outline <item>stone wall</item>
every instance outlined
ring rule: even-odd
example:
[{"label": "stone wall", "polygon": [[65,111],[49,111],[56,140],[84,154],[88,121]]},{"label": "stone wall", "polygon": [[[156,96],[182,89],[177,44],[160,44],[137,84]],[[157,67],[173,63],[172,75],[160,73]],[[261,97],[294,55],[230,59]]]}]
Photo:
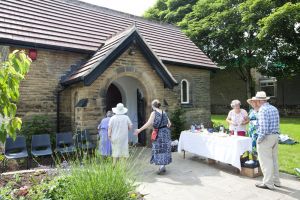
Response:
[{"label": "stone wall", "polygon": [[277,82],[277,96],[274,100],[274,103],[277,107],[282,115],[287,116],[300,116],[300,75],[290,78],[278,79]]},{"label": "stone wall", "polygon": [[0,62],[6,61],[7,58],[9,53],[10,53],[10,47],[8,47],[10,46],[0,45]]},{"label": "stone wall", "polygon": [[[189,68],[172,65],[166,65],[175,78],[180,84],[172,90],[174,91],[167,91],[169,92],[166,98],[168,102],[172,102],[170,107],[170,111],[174,110],[177,106],[181,106],[186,112],[187,127],[190,127],[191,123],[203,123],[208,126],[211,118],[210,107],[210,100],[211,102],[210,95],[210,71],[201,69]],[[180,83],[182,79],[186,79],[189,83],[189,89],[190,103],[188,104],[181,104],[181,90]]]},{"label": "stone wall", "polygon": [[237,99],[241,101],[242,103],[242,107],[248,108],[246,107],[248,106],[246,102],[247,98],[246,88],[246,84],[235,71],[231,70],[220,70],[211,74],[211,87],[210,91],[211,97],[211,112],[214,114],[227,114],[230,109],[230,104],[232,100]]},{"label": "stone wall", "polygon": [[[59,90],[61,89],[59,84],[60,78],[64,73],[70,69],[70,66],[74,64],[87,56],[82,54],[63,51],[58,51],[41,49],[37,49],[37,59],[31,63],[29,72],[25,78],[21,83],[20,88],[20,100],[18,104],[18,110],[17,114],[25,120],[34,115],[48,115],[53,122],[53,123],[56,128],[57,118],[57,95]],[[11,47],[9,51],[13,51],[15,49],[21,49],[18,47]],[[24,49],[27,51],[29,49]]]}]

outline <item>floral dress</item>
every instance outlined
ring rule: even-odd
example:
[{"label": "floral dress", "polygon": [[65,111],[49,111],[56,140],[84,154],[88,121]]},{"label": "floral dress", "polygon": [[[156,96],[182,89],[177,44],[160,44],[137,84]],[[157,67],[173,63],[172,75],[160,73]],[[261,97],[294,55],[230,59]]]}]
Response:
[{"label": "floral dress", "polygon": [[257,114],[258,114],[256,110],[251,109],[249,113],[249,121],[250,119],[249,126],[249,137],[253,138],[252,139],[252,150],[255,154],[256,151],[256,141],[258,136],[257,131],[258,124],[257,121],[258,121]]},{"label": "floral dress", "polygon": [[168,118],[167,114],[163,112],[163,114],[159,113],[160,112],[155,111],[155,118],[153,123],[153,127],[155,128],[159,128],[158,134],[156,140],[152,142],[152,156],[150,162],[151,164],[160,165],[167,165],[171,163],[172,162],[171,151],[171,133],[169,128],[167,127],[168,123]]}]

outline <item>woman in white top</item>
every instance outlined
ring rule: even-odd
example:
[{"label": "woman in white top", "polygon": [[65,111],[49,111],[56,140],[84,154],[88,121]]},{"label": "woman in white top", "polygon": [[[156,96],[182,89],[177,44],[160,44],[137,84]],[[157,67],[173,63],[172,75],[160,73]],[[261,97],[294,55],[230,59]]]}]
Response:
[{"label": "woman in white top", "polygon": [[132,123],[130,119],[126,114],[128,110],[122,103],[120,103],[114,108],[112,108],[112,111],[116,114],[110,118],[109,122],[108,135],[111,141],[112,147],[112,154],[114,165],[118,159],[122,157],[124,158],[128,158],[129,157],[128,138],[128,131],[132,129]]},{"label": "woman in white top", "polygon": [[226,120],[229,124],[229,126],[230,134],[233,135],[235,131],[239,136],[246,136],[246,124],[250,123],[249,122],[248,114],[246,110],[240,108],[241,103],[240,102],[239,100],[233,100],[231,103],[231,107],[233,108],[229,113]]}]

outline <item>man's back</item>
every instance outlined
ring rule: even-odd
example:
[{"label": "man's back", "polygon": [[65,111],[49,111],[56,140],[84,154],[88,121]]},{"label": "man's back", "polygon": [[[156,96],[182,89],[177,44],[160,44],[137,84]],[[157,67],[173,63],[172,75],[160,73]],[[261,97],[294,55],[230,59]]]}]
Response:
[{"label": "man's back", "polygon": [[272,105],[268,103],[264,103],[259,110],[258,114],[259,122],[259,131],[264,134],[277,133],[279,133],[279,113],[277,108]]}]

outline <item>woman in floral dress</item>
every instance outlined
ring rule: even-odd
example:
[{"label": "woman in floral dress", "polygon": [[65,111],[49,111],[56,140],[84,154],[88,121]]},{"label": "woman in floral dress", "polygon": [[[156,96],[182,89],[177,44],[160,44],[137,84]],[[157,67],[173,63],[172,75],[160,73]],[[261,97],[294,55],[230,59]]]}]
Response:
[{"label": "woman in floral dress", "polygon": [[238,100],[233,100],[231,103],[232,110],[229,112],[227,117],[226,120],[229,124],[229,125],[230,134],[232,135],[236,132],[237,135],[242,136],[246,136],[246,126],[249,122],[248,114],[246,110],[240,108],[241,104],[242,103]]},{"label": "woman in floral dress", "polygon": [[252,109],[249,112],[249,129],[248,133],[250,138],[251,136],[252,140],[252,150],[253,154],[257,154],[256,149],[256,141],[258,136],[257,132],[258,124],[257,122],[258,118],[257,116],[258,112],[258,108],[254,102],[249,99],[246,101],[251,105]]},{"label": "woman in floral dress", "polygon": [[160,108],[161,106],[160,102],[158,100],[154,100],[153,102],[152,100],[152,107],[153,111],[150,116],[146,124],[144,124],[141,128],[136,130],[135,133],[137,135],[141,132],[147,128],[152,125],[154,129],[158,129],[158,133],[156,138],[152,143],[152,154],[150,162],[152,164],[159,165],[159,169],[158,173],[161,174],[165,172],[166,172],[166,167],[164,167],[172,162],[171,149],[171,133],[170,129],[171,123],[166,113]]}]

